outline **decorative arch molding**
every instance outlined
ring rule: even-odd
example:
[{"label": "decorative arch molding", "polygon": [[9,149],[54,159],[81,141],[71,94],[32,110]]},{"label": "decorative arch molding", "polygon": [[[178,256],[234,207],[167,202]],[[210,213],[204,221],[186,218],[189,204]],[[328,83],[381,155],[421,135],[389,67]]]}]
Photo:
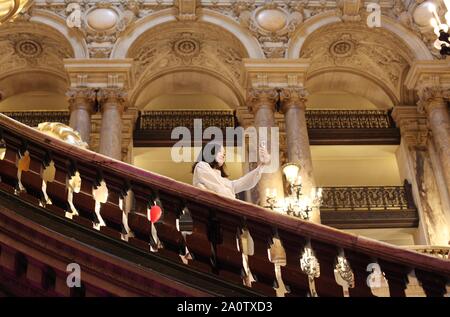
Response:
[{"label": "decorative arch molding", "polygon": [[[342,22],[342,19],[336,15],[336,13],[332,11],[328,11],[317,15],[306,21],[302,24],[292,37],[289,43],[287,53],[287,58],[298,58],[300,55],[303,48],[303,45],[309,36],[316,31],[330,24]],[[412,32],[389,17],[382,16],[381,21],[381,28],[387,30],[396,36],[403,44],[407,46],[410,51],[414,56],[414,60],[433,60],[433,56],[425,44]]]},{"label": "decorative arch molding", "polygon": [[89,58],[89,53],[86,42],[83,35],[79,32],[68,28],[64,19],[56,14],[52,12],[44,10],[35,9],[31,18],[29,21],[43,24],[49,26],[63,36],[71,46],[74,54],[74,58],[81,58],[79,59]]},{"label": "decorative arch molding", "polygon": [[[188,68],[181,68],[165,70],[158,73],[147,76],[138,82],[130,95],[130,104],[135,105],[139,108],[143,108],[144,104],[159,96],[168,94],[184,92],[211,94],[222,100],[232,108],[236,109],[241,105],[245,105],[245,92],[238,86],[230,80],[223,77],[220,73],[198,67],[190,67]],[[182,80],[177,79],[177,76],[185,76],[190,74],[190,79],[188,83]],[[175,85],[186,85],[181,88]]]},{"label": "decorative arch molding", "polygon": [[[126,31],[118,40],[114,46],[111,53],[111,59],[122,58],[127,57],[129,48],[145,33],[157,26],[163,24],[170,22],[176,22],[177,20],[175,16],[176,12],[172,7],[171,9],[161,10],[143,18],[132,25]],[[264,54],[258,42],[249,32],[250,31],[244,29],[237,23],[230,18],[213,11],[203,9],[199,18],[197,21],[201,21],[215,25],[223,29],[238,39],[247,52],[247,55],[251,58],[265,58]]]},{"label": "decorative arch molding", "polygon": [[335,23],[342,22],[342,20],[332,11],[326,11],[326,12],[316,15],[309,19],[305,21],[293,35],[290,40],[288,44],[287,54],[287,58],[291,59],[295,59],[299,57],[302,48],[304,43],[310,34],[314,32],[324,26]]},{"label": "decorative arch molding", "polygon": [[311,94],[332,91],[341,91],[357,95],[365,98],[381,109],[387,109],[392,107],[399,103],[399,98],[384,82],[379,79],[364,72],[346,68],[330,68],[328,69],[322,69],[312,73],[308,73],[305,86]]}]

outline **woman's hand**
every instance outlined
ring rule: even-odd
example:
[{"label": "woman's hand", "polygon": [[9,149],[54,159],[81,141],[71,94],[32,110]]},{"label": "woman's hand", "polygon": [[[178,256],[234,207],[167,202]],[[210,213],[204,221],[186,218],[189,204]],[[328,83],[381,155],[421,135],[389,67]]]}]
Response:
[{"label": "woman's hand", "polygon": [[259,156],[260,164],[265,165],[269,165],[271,161],[271,157],[269,153],[267,151],[265,147],[259,147]]}]

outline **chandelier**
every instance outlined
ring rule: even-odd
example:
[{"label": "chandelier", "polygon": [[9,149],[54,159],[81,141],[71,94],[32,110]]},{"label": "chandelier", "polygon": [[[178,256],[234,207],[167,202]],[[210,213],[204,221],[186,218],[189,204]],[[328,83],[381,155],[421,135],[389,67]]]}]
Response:
[{"label": "chandelier", "polygon": [[430,23],[434,30],[434,32],[438,37],[434,43],[434,47],[439,50],[441,55],[450,55],[450,46],[449,35],[448,30],[449,32],[450,18],[450,0],[443,0],[446,7],[447,11],[444,16],[446,23],[442,23],[436,8],[435,4],[431,3],[428,4],[430,12],[433,14],[433,18],[430,19]]},{"label": "chandelier", "polygon": [[288,196],[283,199],[277,199],[277,195],[276,190],[266,189],[266,201],[267,205],[265,207],[278,212],[283,213],[300,218],[304,220],[310,220],[312,211],[319,208],[322,200],[322,188],[313,188],[310,196],[304,195],[302,193],[302,179],[299,174],[300,166],[294,163],[288,163],[283,165],[282,169],[289,186]]},{"label": "chandelier", "polygon": [[5,22],[14,20],[18,15],[21,12],[30,6],[33,1],[31,0],[0,0],[0,24],[4,23]]}]

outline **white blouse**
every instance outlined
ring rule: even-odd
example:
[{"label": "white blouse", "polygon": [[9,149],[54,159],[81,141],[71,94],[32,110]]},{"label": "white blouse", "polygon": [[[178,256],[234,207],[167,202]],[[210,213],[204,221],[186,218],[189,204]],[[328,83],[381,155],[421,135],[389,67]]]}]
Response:
[{"label": "white blouse", "polygon": [[193,185],[200,188],[212,191],[218,194],[231,198],[236,198],[237,193],[251,189],[257,184],[261,177],[263,170],[263,166],[261,165],[240,178],[236,180],[230,180],[227,178],[221,176],[220,170],[214,169],[206,162],[198,162],[194,170],[193,181]]}]

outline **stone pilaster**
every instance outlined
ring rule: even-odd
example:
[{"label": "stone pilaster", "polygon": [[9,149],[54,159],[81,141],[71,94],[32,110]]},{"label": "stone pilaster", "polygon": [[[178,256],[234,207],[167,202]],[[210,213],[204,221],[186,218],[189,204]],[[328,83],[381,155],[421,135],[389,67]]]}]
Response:
[{"label": "stone pilaster", "polygon": [[98,93],[98,98],[101,108],[102,118],[100,132],[99,153],[106,155],[119,160],[122,160],[122,116],[125,106],[127,95],[122,88],[103,88]]},{"label": "stone pilaster", "polygon": [[424,109],[427,115],[435,147],[441,162],[443,172],[446,182],[447,191],[450,192],[450,121],[448,101],[450,98],[450,89],[444,89],[438,86],[429,86],[418,89],[418,92],[420,100],[418,104],[419,109]]},{"label": "stone pilaster", "polygon": [[69,125],[75,130],[79,132],[82,139],[86,143],[90,144],[91,123],[91,116],[94,111],[95,100],[96,98],[96,93],[93,89],[87,88],[71,88],[66,94],[69,103],[70,117],[70,121]]},{"label": "stone pilaster", "polygon": [[[285,121],[287,148],[288,162],[300,164],[300,174],[302,178],[302,194],[309,197],[313,193],[313,189],[316,187],[314,179],[313,168],[306,119],[306,100],[308,93],[304,88],[286,88],[281,91],[282,110],[284,114]],[[320,223],[320,214],[317,212],[312,215],[311,220]]]},{"label": "stone pilaster", "polygon": [[[277,198],[284,198],[284,189],[281,171],[279,166],[274,165],[279,164],[279,140],[273,140],[271,129],[272,127],[276,128],[274,112],[275,112],[275,104],[279,95],[275,89],[265,88],[259,88],[257,89],[250,89],[248,92],[248,104],[250,109],[254,115],[254,123],[258,133],[259,142],[264,139],[266,147],[272,158],[271,167],[272,172],[263,174],[258,186],[258,191],[253,200],[263,206],[266,205],[266,189],[276,190],[277,194]],[[259,144],[255,144],[249,151],[256,151]],[[268,132],[266,133],[260,133],[262,129]],[[273,144],[272,140],[278,144]]]},{"label": "stone pilaster", "polygon": [[418,112],[416,106],[398,106],[394,108],[392,115],[401,132],[401,144],[397,157],[402,177],[407,179],[412,184],[414,200],[419,211],[420,219],[420,227],[424,233],[426,242],[433,245],[447,245],[450,239],[450,217],[448,195],[445,186],[445,180],[440,178],[441,171],[440,167],[435,164],[433,158],[434,152],[434,148],[426,114]]}]

